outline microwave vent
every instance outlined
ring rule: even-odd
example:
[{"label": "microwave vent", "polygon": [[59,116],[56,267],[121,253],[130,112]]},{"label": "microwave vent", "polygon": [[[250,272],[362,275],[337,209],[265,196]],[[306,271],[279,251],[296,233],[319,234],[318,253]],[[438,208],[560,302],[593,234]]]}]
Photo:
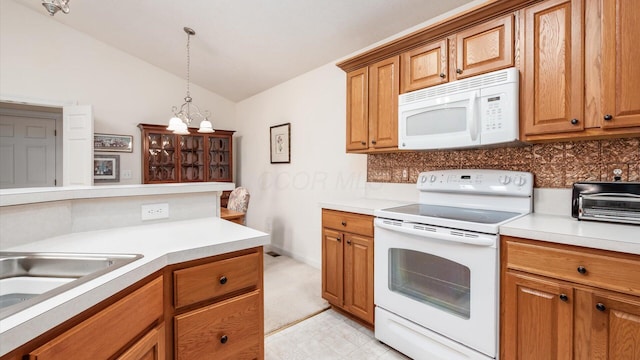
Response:
[{"label": "microwave vent", "polygon": [[512,68],[501,71],[497,71],[483,75],[476,76],[466,79],[454,81],[450,83],[435,86],[419,90],[414,91],[400,95],[399,104],[407,104],[412,102],[460,92],[499,84],[507,82],[510,80],[509,71],[514,71],[517,77],[517,71],[515,68]]}]

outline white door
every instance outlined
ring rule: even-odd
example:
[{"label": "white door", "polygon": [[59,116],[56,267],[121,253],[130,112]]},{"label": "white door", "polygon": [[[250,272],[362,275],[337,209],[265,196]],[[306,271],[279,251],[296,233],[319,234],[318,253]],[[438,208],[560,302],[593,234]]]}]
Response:
[{"label": "white door", "polygon": [[63,185],[67,186],[78,185],[93,185],[93,124],[92,107],[88,105],[63,106],[64,127],[63,134]]},{"label": "white door", "polygon": [[50,114],[45,117],[39,117],[29,112],[22,113],[15,111],[10,111],[0,114],[0,170],[0,188],[14,188],[35,187],[56,186],[56,140],[55,136],[56,122],[56,114]]}]

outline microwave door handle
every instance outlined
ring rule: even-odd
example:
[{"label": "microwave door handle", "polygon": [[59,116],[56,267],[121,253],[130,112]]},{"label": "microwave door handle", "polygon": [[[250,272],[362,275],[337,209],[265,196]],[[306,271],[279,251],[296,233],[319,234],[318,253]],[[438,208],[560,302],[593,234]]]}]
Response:
[{"label": "microwave door handle", "polygon": [[473,141],[477,140],[478,134],[478,129],[477,122],[478,118],[475,113],[476,113],[476,104],[478,95],[478,91],[473,91],[470,95],[469,102],[469,106],[467,114],[467,126],[469,130],[471,138]]}]

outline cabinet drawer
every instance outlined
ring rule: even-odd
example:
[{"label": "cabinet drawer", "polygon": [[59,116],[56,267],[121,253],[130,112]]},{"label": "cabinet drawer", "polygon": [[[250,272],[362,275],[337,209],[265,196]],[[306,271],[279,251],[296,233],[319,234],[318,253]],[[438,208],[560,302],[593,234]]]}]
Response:
[{"label": "cabinet drawer", "polygon": [[176,316],[174,320],[176,360],[211,359],[223,360],[228,359],[239,360],[259,359],[264,339],[262,321],[262,295],[259,289],[255,291]]},{"label": "cabinet drawer", "polygon": [[64,359],[105,359],[110,358],[130,341],[139,335],[152,324],[163,316],[163,286],[162,277],[159,277],[122,299],[44,345],[29,354],[29,359],[35,360]]},{"label": "cabinet drawer", "polygon": [[507,268],[513,269],[597,287],[636,295],[640,295],[640,257],[628,254],[615,254],[610,252],[594,250],[582,250],[576,247],[565,246],[554,246],[540,245],[529,242],[506,241]]},{"label": "cabinet drawer", "polygon": [[331,228],[340,231],[349,232],[372,237],[374,232],[373,221],[373,217],[368,215],[364,215],[346,212],[323,209],[322,220],[323,227]]},{"label": "cabinet drawer", "polygon": [[260,269],[260,252],[249,254],[179,270],[174,271],[174,295],[175,307],[178,308],[206,300],[222,296],[246,288],[257,288],[259,279],[261,278]]}]

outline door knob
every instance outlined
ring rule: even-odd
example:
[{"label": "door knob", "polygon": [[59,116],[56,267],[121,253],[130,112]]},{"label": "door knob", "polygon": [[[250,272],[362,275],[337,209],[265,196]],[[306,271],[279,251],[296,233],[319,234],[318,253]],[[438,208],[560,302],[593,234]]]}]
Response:
[{"label": "door knob", "polygon": [[596,309],[600,311],[605,311],[606,309],[605,305],[601,303],[597,303],[596,305]]},{"label": "door knob", "polygon": [[575,118],[570,121],[572,125],[577,125],[579,122],[579,120]]},{"label": "door knob", "polygon": [[439,75],[441,78],[445,78],[446,75],[444,73],[440,73]]},{"label": "door knob", "polygon": [[457,70],[456,68],[456,73],[458,74],[462,74],[463,72],[463,70],[458,68]]},{"label": "door knob", "polygon": [[568,300],[568,296],[565,294],[560,294],[559,299],[564,302],[567,302]]},{"label": "door knob", "polygon": [[609,121],[613,119],[613,116],[609,114],[607,114],[604,116],[604,120]]}]

